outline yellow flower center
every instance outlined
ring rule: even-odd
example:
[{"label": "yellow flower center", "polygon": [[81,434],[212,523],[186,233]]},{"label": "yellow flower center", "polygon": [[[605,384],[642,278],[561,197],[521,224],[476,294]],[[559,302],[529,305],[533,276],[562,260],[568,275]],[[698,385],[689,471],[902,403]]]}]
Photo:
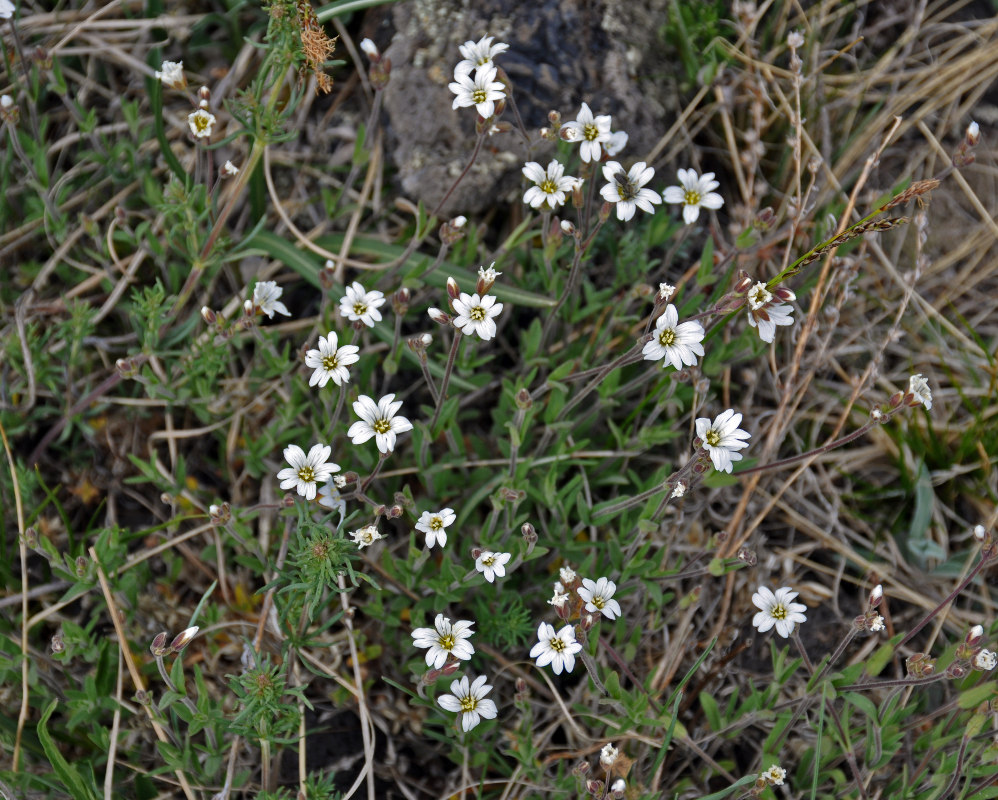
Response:
[{"label": "yellow flower center", "polygon": [[702,199],[700,193],[694,190],[686,190],[684,193],[684,203],[687,205],[699,205]]},{"label": "yellow flower center", "polygon": [[788,615],[788,610],[782,603],[778,603],[769,612],[771,617],[778,620],[786,619]]},{"label": "yellow flower center", "polygon": [[591,601],[594,606],[599,610],[603,609],[605,605],[605,601],[603,597],[597,595],[593,597]]},{"label": "yellow flower center", "polygon": [[331,371],[338,367],[339,363],[335,353],[324,356],[322,360],[322,365],[327,371]]},{"label": "yellow flower center", "polygon": [[460,704],[462,712],[466,713],[470,713],[476,710],[478,702],[474,696],[468,695],[460,699]]},{"label": "yellow flower center", "polygon": [[676,333],[674,329],[666,328],[661,331],[658,338],[661,345],[667,347],[672,346],[676,341]]},{"label": "yellow flower center", "polygon": [[455,640],[453,634],[447,634],[440,637],[438,642],[440,647],[445,650],[451,651],[455,645]]},{"label": "yellow flower center", "polygon": [[472,91],[472,98],[475,104],[483,103],[487,101],[488,97],[485,89],[476,89]]},{"label": "yellow flower center", "polygon": [[540,185],[541,191],[547,194],[553,194],[558,191],[556,183],[550,179],[545,179]]},{"label": "yellow flower center", "polygon": [[495,559],[491,555],[482,559],[482,563],[484,566],[491,567],[494,563]]},{"label": "yellow flower center", "polygon": [[469,318],[475,322],[479,322],[483,321],[487,317],[485,309],[481,306],[477,306],[472,308],[469,314]]},{"label": "yellow flower center", "polygon": [[359,301],[354,303],[353,307],[353,311],[355,315],[362,316],[368,312],[368,305],[365,303]]},{"label": "yellow flower center", "polygon": [[595,141],[599,135],[598,127],[592,123],[583,125],[582,132],[584,138],[589,141]]},{"label": "yellow flower center", "polygon": [[565,642],[559,637],[555,637],[549,640],[549,647],[559,653],[565,649]]},{"label": "yellow flower center", "polygon": [[310,466],[303,466],[298,471],[298,479],[304,482],[310,483],[315,481],[315,474],[313,468]]},{"label": "yellow flower center", "polygon": [[199,133],[206,131],[209,127],[209,116],[205,113],[198,112],[194,118],[194,125]]},{"label": "yellow flower center", "polygon": [[720,434],[716,430],[710,429],[707,433],[704,438],[705,443],[710,446],[717,446],[720,444],[721,438]]},{"label": "yellow flower center", "polygon": [[378,419],[373,423],[372,427],[376,433],[380,434],[384,434],[390,431],[391,427],[390,423],[384,419]]},{"label": "yellow flower center", "polygon": [[437,531],[441,530],[443,527],[443,523],[442,518],[438,517],[433,517],[430,522],[430,526],[432,530]]}]

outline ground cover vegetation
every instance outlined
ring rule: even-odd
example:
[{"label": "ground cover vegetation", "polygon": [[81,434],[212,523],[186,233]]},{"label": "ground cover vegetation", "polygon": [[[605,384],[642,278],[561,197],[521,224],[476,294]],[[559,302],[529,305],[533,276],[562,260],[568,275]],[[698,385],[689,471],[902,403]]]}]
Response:
[{"label": "ground cover vegetation", "polygon": [[[5,797],[366,798],[984,798],[998,796],[998,706],[995,620],[998,286],[994,143],[998,21],[989,3],[665,3],[657,33],[680,109],[649,152],[635,152],[623,112],[585,95],[539,119],[523,117],[504,60],[514,57],[517,11],[455,47],[438,87],[466,128],[463,169],[426,205],[403,196],[386,153],[381,93],[415,64],[393,63],[378,2],[174,3],[0,3],[3,67],[0,77],[0,399],[2,551],[0,555],[0,793]],[[453,190],[500,151],[517,153],[518,191],[496,194],[487,214],[441,213]],[[315,147],[311,133],[336,127],[340,157]]]}]

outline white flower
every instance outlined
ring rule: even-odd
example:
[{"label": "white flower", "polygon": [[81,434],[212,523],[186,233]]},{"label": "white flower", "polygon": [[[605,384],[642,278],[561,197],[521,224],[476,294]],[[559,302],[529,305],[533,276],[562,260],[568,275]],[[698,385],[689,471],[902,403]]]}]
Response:
[{"label": "white flower", "polygon": [[716,470],[731,473],[733,461],[742,460],[742,454],[737,451],[748,446],[749,433],[738,428],[742,418],[742,414],[729,409],[720,414],[713,422],[708,418],[700,418],[696,420],[696,433],[710,457]]},{"label": "white flower", "polygon": [[340,314],[351,321],[360,321],[368,327],[374,327],[375,322],[381,321],[382,316],[378,309],[385,301],[383,293],[375,290],[366,291],[360,283],[355,281],[351,285],[346,287],[344,296],[340,302]]},{"label": "white flower", "polygon": [[522,200],[533,208],[539,208],[546,202],[552,211],[564,204],[567,192],[572,192],[575,180],[572,176],[564,176],[564,166],[556,160],[551,160],[546,171],[536,162],[528,162],[522,169],[522,174],[536,185],[529,187]]},{"label": "white flower", "polygon": [[973,666],[977,669],[983,671],[989,671],[994,669],[998,663],[998,656],[993,652],[986,649],[981,649],[975,656],[973,660]]},{"label": "white flower", "polygon": [[350,533],[350,535],[353,539],[354,543],[357,544],[359,549],[371,545],[375,541],[379,539],[384,538],[375,525],[371,524]]},{"label": "white flower", "polygon": [[973,534],[976,540],[980,541],[984,541],[986,537],[987,531],[983,525],[977,524],[973,530]]},{"label": "white flower", "polygon": [[[0,95],[0,109],[6,110],[11,108],[14,103],[12,96],[8,94]],[[1,3],[5,0],[0,0]]]},{"label": "white flower", "polygon": [[622,797],[626,791],[626,781],[621,778],[617,778],[610,787],[610,791],[617,797]]},{"label": "white flower", "polygon": [[604,146],[608,156],[613,157],[619,154],[627,144],[629,138],[627,133],[623,131],[612,132]]},{"label": "white flower", "polygon": [[752,596],[752,603],[761,610],[755,614],[752,623],[762,634],[775,626],[778,634],[787,639],[793,631],[796,623],[802,623],[807,620],[803,612],[807,610],[805,605],[792,602],[799,594],[788,587],[782,587],[776,590],[775,594],[769,589],[765,587],[759,587],[758,591]]},{"label": "white flower", "polygon": [[591,613],[599,612],[611,621],[622,614],[621,608],[617,600],[611,599],[616,589],[616,584],[605,577],[600,577],[597,582],[587,578],[582,579],[583,586],[577,589],[578,594],[586,602],[585,609]]},{"label": "white flower", "polygon": [[10,19],[13,15],[15,11],[15,5],[9,0],[0,0],[0,19]]},{"label": "white flower", "polygon": [[885,629],[885,624],[883,616],[877,615],[869,622],[869,630],[873,632],[877,632],[881,631]]},{"label": "white flower", "polygon": [[718,187],[719,183],[713,179],[714,173],[706,173],[698,178],[697,173],[692,169],[679,169],[677,173],[681,186],[670,186],[663,191],[663,199],[668,203],[684,205],[683,212],[683,217],[686,224],[691,224],[698,219],[701,207],[714,210],[719,209],[723,204],[723,198],[712,190]]},{"label": "white flower", "polygon": [[[183,62],[162,61],[161,70],[155,72],[155,77],[161,81],[164,85],[174,88],[181,89],[186,86],[186,80],[183,69]],[[0,0],[0,2],[6,2],[6,0]]]},{"label": "white flower", "polygon": [[466,732],[478,725],[482,718],[493,719],[497,717],[497,707],[492,700],[484,699],[486,694],[493,689],[491,685],[486,684],[486,676],[479,676],[469,685],[468,679],[466,675],[459,680],[452,681],[450,689],[453,694],[445,694],[438,698],[438,702],[445,710],[460,713],[462,729]]},{"label": "white flower", "polygon": [[577,575],[572,568],[568,566],[564,566],[559,569],[559,577],[562,584],[568,585],[572,583],[577,579]]},{"label": "white flower", "polygon": [[682,498],[686,494],[687,487],[685,483],[679,480],[675,486],[670,496],[671,498],[676,499]]},{"label": "white flower", "polygon": [[536,665],[541,668],[551,663],[554,674],[559,674],[563,671],[570,672],[574,669],[575,661],[575,654],[582,650],[582,645],[576,641],[575,632],[573,625],[566,625],[556,633],[552,625],[542,622],[538,629],[538,643],[534,645],[530,652],[530,657],[536,659]]},{"label": "white flower", "polygon": [[783,785],[786,777],[786,770],[778,765],[773,765],[760,775],[769,785]]},{"label": "white flower", "polygon": [[[749,291],[747,295],[747,301],[749,312],[748,320],[751,327],[758,327],[759,334],[762,341],[772,343],[775,337],[775,330],[777,326],[787,326],[793,324],[793,307],[788,304],[775,302],[773,293],[769,291],[764,282],[757,282]],[[793,299],[794,295],[788,290],[779,290],[789,299]]]},{"label": "white flower", "polygon": [[379,51],[375,43],[369,38],[364,38],[360,43],[360,48],[371,60],[379,57]]},{"label": "white flower", "polygon": [[423,511],[415,526],[416,529],[426,534],[426,548],[431,548],[438,543],[442,547],[446,545],[447,537],[446,528],[456,520],[456,515],[450,507],[434,513]]},{"label": "white flower", "polygon": [[467,639],[475,633],[472,629],[473,621],[460,620],[452,624],[449,619],[442,614],[437,614],[434,621],[435,628],[417,628],[411,633],[415,646],[421,648],[429,648],[425,656],[426,664],[436,669],[442,668],[450,654],[458,660],[469,660],[474,653],[474,647]]},{"label": "white flower", "polygon": [[494,37],[490,36],[485,36],[477,42],[468,41],[458,47],[464,59],[455,66],[455,74],[467,74],[474,70],[493,64],[493,59],[510,48],[506,43],[499,42],[492,44]]},{"label": "white flower", "polygon": [[341,518],[345,516],[347,508],[346,501],[342,498],[338,487],[335,482],[342,476],[334,476],[334,481],[326,483],[318,489],[318,502],[320,506],[336,511],[340,513]]},{"label": "white flower", "polygon": [[488,268],[480,267],[478,271],[479,280],[490,285],[494,284],[498,277],[504,273],[494,270],[494,260]]},{"label": "white flower", "polygon": [[601,189],[601,195],[607,202],[615,204],[618,221],[631,220],[637,207],[648,213],[654,213],[654,205],[662,202],[659,193],[642,187],[654,176],[654,169],[646,166],[645,162],[636,162],[626,174],[619,162],[609,161],[602,167],[604,178],[610,182]]},{"label": "white flower", "polygon": [[980,137],[980,126],[976,121],[972,121],[968,126],[965,133],[966,140],[969,146],[973,147],[978,144]]},{"label": "white flower", "polygon": [[354,345],[345,345],[337,348],[337,334],[331,330],[326,337],[319,337],[317,349],[310,350],[306,353],[305,364],[314,370],[309,382],[309,386],[318,385],[321,389],[331,379],[338,387],[349,381],[349,375],[348,366],[355,363],[359,360],[359,348]]},{"label": "white flower", "polygon": [[793,31],[787,35],[787,43],[789,48],[796,49],[802,47],[805,41],[803,34],[798,31]]},{"label": "white flower", "polygon": [[298,445],[290,445],[284,449],[284,457],[291,466],[278,471],[277,478],[281,481],[280,488],[286,490],[294,487],[299,495],[305,496],[307,500],[312,500],[316,497],[317,483],[328,481],[332,474],[340,470],[339,465],[326,461],[331,452],[331,446],[316,444],[310,450],[307,456]]},{"label": "white flower", "polygon": [[594,117],[587,103],[582,103],[581,109],[576,120],[564,123],[561,129],[563,138],[571,142],[581,141],[580,157],[584,162],[599,161],[602,155],[601,144],[610,141],[611,135],[611,117],[607,115],[601,115]]},{"label": "white flower", "polygon": [[504,99],[504,84],[494,80],[498,69],[494,66],[487,66],[476,69],[474,78],[467,72],[455,72],[455,81],[449,84],[449,89],[456,94],[452,108],[475,106],[479,116],[485,119],[491,118],[495,112],[495,101]]},{"label": "white flower", "polygon": [[694,366],[697,362],[697,356],[704,356],[704,349],[701,343],[705,334],[703,326],[697,321],[678,322],[678,313],[674,304],[668,304],[665,311],[656,321],[654,337],[644,344],[642,353],[645,360],[656,361],[660,359],[673,365],[677,370],[682,369],[683,365]]},{"label": "white flower", "polygon": [[230,160],[226,160],[220,171],[223,177],[233,177],[239,173],[239,168],[234,165]]},{"label": "white flower", "polygon": [[564,588],[560,582],[555,584],[553,597],[547,601],[547,602],[556,608],[562,608],[568,599],[568,594],[564,592]]},{"label": "white flower", "polygon": [[608,743],[601,748],[599,761],[601,766],[608,771],[616,761],[619,755],[619,750],[612,745]]},{"label": "white flower", "polygon": [[253,306],[269,318],[273,318],[275,312],[290,317],[290,313],[284,304],[279,300],[284,290],[273,281],[263,281],[256,284],[254,288],[253,299]]},{"label": "white flower", "polygon": [[402,406],[402,401],[394,401],[395,394],[384,395],[376,405],[372,398],[362,394],[353,404],[354,411],[362,419],[352,424],[347,433],[354,444],[361,444],[376,436],[376,445],[381,453],[391,452],[395,446],[397,434],[411,430],[413,426],[407,418],[395,415]]},{"label": "white flower", "polygon": [[659,288],[658,296],[661,301],[667,302],[672,298],[676,291],[676,287],[667,283],[660,283]]},{"label": "white flower", "polygon": [[485,579],[490,583],[494,582],[495,576],[502,577],[506,576],[505,565],[511,558],[511,553],[496,553],[489,551],[483,551],[476,560],[475,565],[477,571],[482,572]]},{"label": "white flower", "polygon": [[216,117],[204,108],[200,108],[188,114],[188,121],[190,129],[195,138],[203,138],[210,137],[212,133],[212,128],[216,121]]},{"label": "white flower", "polygon": [[913,403],[916,404],[920,403],[925,405],[926,409],[931,409],[932,405],[932,395],[928,384],[921,374],[915,374],[910,377],[909,382],[908,393],[913,395]]},{"label": "white flower", "polygon": [[494,337],[497,331],[494,319],[500,314],[503,308],[503,303],[497,303],[495,297],[487,294],[481,297],[477,293],[470,295],[462,292],[458,299],[453,299],[453,307],[457,315],[454,320],[454,325],[466,335],[477,334],[482,340],[487,341]]}]

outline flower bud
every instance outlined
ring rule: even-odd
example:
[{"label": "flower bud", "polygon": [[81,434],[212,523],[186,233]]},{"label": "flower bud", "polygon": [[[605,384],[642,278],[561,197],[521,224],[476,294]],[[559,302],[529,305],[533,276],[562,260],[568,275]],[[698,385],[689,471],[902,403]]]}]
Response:
[{"label": "flower bud", "polygon": [[610,788],[611,793],[618,799],[624,797],[626,790],[626,783],[623,778],[619,778],[614,781]]},{"label": "flower bud", "polygon": [[576,226],[571,221],[567,220],[562,220],[560,223],[560,227],[563,232],[568,235],[574,237],[576,234]]},{"label": "flower bud", "polygon": [[51,649],[53,654],[59,654],[65,651],[65,644],[61,631],[52,636],[51,643]]},{"label": "flower bud", "polygon": [[360,43],[360,48],[372,62],[376,62],[380,60],[380,54],[378,49],[374,42],[369,38],[364,38]]},{"label": "flower bud", "polygon": [[965,139],[967,147],[974,147],[979,143],[980,135],[980,127],[976,121],[972,121],[968,126],[965,133]]},{"label": "flower bud", "polygon": [[230,160],[226,160],[222,167],[220,169],[220,178],[225,179],[236,176],[239,172],[239,168],[234,165]]},{"label": "flower bud", "polygon": [[170,649],[174,652],[179,654],[194,638],[197,634],[199,630],[199,626],[193,626],[186,629],[176,636],[170,645]]},{"label": "flower bud", "polygon": [[207,108],[211,95],[210,89],[205,86],[201,86],[198,92],[199,102],[199,106],[203,108]]},{"label": "flower bud", "polygon": [[392,295],[392,305],[394,313],[400,316],[404,316],[408,309],[411,296],[411,291],[407,288],[403,287]]},{"label": "flower bud", "polygon": [[201,315],[206,324],[211,325],[215,325],[217,321],[217,316],[215,312],[207,306],[203,306],[201,309]]},{"label": "flower bud", "polygon": [[441,325],[445,325],[450,324],[451,320],[450,315],[436,308],[431,307],[427,311],[430,318],[435,322]]},{"label": "flower bud", "polygon": [[978,645],[983,638],[984,632],[983,626],[978,624],[973,626],[968,633],[965,640],[966,644],[972,647]]},{"label": "flower bud", "polygon": [[985,540],[987,532],[983,525],[978,524],[974,527],[973,532],[975,539],[982,542]]},{"label": "flower bud", "polygon": [[150,646],[150,650],[153,655],[158,658],[169,654],[171,651],[167,644],[168,633],[164,631],[155,636]]},{"label": "flower bud", "polygon": [[538,536],[534,527],[531,523],[527,522],[521,526],[521,533],[525,541],[530,545],[536,543],[538,539]]},{"label": "flower bud", "polygon": [[875,608],[880,605],[883,595],[883,589],[881,584],[877,584],[871,591],[869,599],[869,604],[871,608]]},{"label": "flower bud", "polygon": [[591,779],[586,782],[586,789],[588,793],[595,797],[599,798],[603,798],[603,789],[604,785],[603,782],[595,779]]},{"label": "flower bud", "polygon": [[744,547],[739,550],[737,555],[738,559],[748,566],[753,567],[757,565],[757,554],[752,550]]},{"label": "flower bud", "polygon": [[448,296],[451,300],[457,299],[460,294],[460,290],[456,280],[452,277],[448,277],[446,284],[446,288]]}]

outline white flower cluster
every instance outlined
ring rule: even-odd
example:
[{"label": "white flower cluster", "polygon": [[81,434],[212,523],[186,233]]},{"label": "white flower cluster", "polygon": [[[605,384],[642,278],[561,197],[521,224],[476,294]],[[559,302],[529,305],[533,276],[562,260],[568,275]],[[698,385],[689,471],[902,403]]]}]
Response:
[{"label": "white flower cluster", "polygon": [[474,106],[479,116],[487,120],[495,116],[497,102],[504,99],[504,84],[496,80],[498,69],[492,60],[510,47],[504,43],[492,43],[494,37],[486,36],[476,43],[469,41],[459,47],[463,58],[456,66],[454,72],[454,80],[448,87],[456,96],[453,102],[453,109]]}]

